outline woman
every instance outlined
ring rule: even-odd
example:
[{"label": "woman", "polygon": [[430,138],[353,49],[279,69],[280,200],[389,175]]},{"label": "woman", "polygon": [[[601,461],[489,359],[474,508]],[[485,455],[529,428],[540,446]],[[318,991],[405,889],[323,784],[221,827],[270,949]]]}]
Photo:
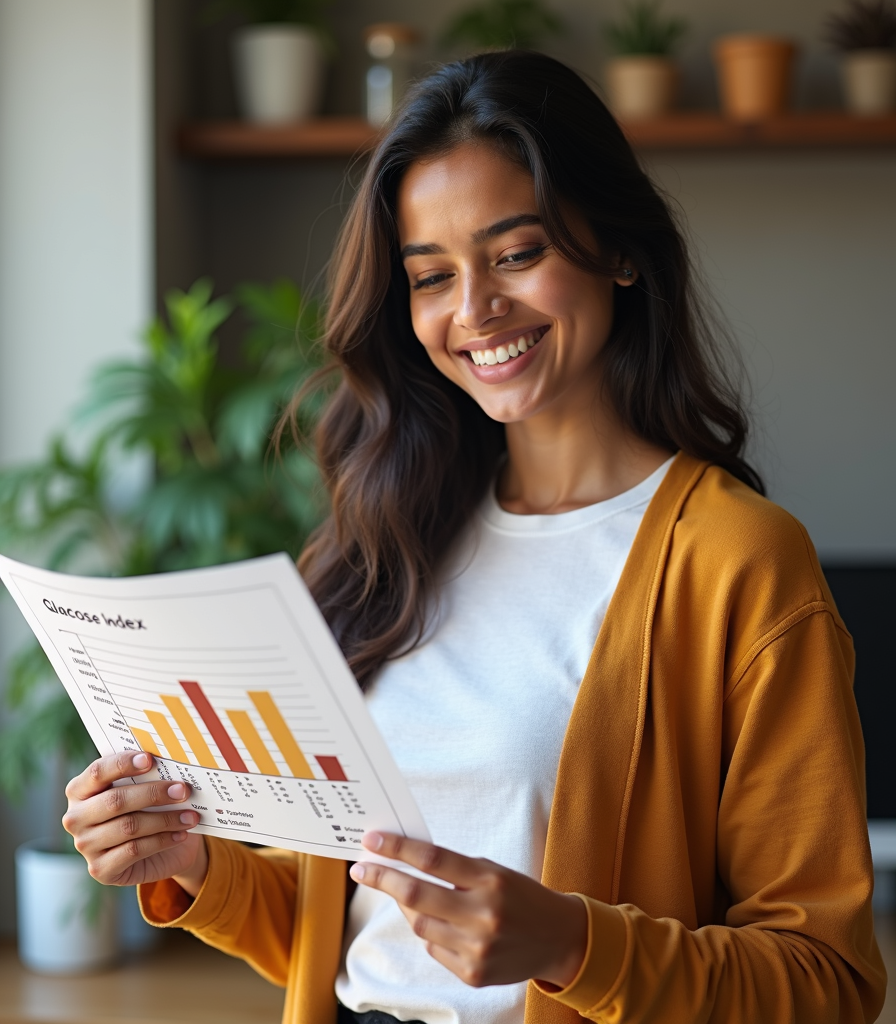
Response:
[{"label": "woman", "polygon": [[695,299],[681,234],[604,106],[574,73],[542,55],[505,51],[444,67],[416,88],[372,157],[336,252],[327,343],[343,378],[320,426],[317,449],[334,510],[300,562],[439,845],[370,833],[365,845],[450,884],[444,887],[390,868],[334,862],[191,835],[196,814],[144,814],[139,808],[187,798],[184,785],[110,788],[113,780],[147,770],[149,756],[103,758],[70,784],[66,824],[98,879],[113,884],[140,884],[144,914],[157,925],[186,927],[287,987],[284,1021],[308,1024],[394,1018],[427,1022],[658,1021],[871,1021],[882,1006],[884,971],[873,939],[860,729],[851,692],[852,649],[803,528],[761,496],[761,481],[744,459],[745,421]]}]

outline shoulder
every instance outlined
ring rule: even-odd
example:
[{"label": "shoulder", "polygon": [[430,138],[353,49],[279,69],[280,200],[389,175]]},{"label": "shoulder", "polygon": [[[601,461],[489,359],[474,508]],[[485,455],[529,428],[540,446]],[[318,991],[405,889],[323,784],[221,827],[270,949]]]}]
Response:
[{"label": "shoulder", "polygon": [[720,468],[690,460],[693,471],[686,482],[681,483],[682,496],[673,525],[663,574],[664,586],[675,593],[679,603],[692,597],[730,626],[740,625],[755,637],[774,629],[790,617],[805,612],[829,613],[838,627],[845,631],[826,583],[813,546],[805,527],[791,514]]},{"label": "shoulder", "polygon": [[729,561],[742,561],[754,564],[767,558],[792,560],[807,567],[817,564],[814,548],[804,527],[793,515],[717,466],[707,465],[686,496],[675,529],[675,539],[678,544],[692,545],[709,555]]}]

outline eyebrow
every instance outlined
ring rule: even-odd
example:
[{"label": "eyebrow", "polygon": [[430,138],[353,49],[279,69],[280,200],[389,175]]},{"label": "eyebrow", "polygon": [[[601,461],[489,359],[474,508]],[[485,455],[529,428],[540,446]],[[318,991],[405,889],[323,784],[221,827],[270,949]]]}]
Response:
[{"label": "eyebrow", "polygon": [[[541,218],[535,213],[524,213],[504,219],[473,233],[472,238],[473,243],[478,245],[518,227],[523,226],[541,224]],[[443,254],[446,250],[438,244],[431,243],[427,244],[409,244],[401,249],[400,258],[404,260],[412,256],[423,256]]]}]

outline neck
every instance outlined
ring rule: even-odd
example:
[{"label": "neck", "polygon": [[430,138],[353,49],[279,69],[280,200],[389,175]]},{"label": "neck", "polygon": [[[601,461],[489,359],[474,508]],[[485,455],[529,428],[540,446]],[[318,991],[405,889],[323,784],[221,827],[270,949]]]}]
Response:
[{"label": "neck", "polygon": [[637,485],[663,464],[672,453],[639,438],[624,426],[606,404],[594,400],[592,392],[585,407],[566,406],[563,410],[551,411],[506,426],[508,460],[498,482],[498,501],[506,511],[521,514],[554,514],[570,511],[614,497]]}]

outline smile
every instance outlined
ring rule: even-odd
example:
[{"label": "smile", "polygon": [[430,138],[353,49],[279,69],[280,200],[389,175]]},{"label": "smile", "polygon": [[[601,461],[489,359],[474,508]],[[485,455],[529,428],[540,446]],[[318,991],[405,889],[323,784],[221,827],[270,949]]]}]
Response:
[{"label": "smile", "polygon": [[468,353],[474,364],[479,366],[494,365],[507,362],[523,354],[538,343],[546,332],[548,328],[544,327],[521,335],[513,341],[490,348],[469,351]]}]

